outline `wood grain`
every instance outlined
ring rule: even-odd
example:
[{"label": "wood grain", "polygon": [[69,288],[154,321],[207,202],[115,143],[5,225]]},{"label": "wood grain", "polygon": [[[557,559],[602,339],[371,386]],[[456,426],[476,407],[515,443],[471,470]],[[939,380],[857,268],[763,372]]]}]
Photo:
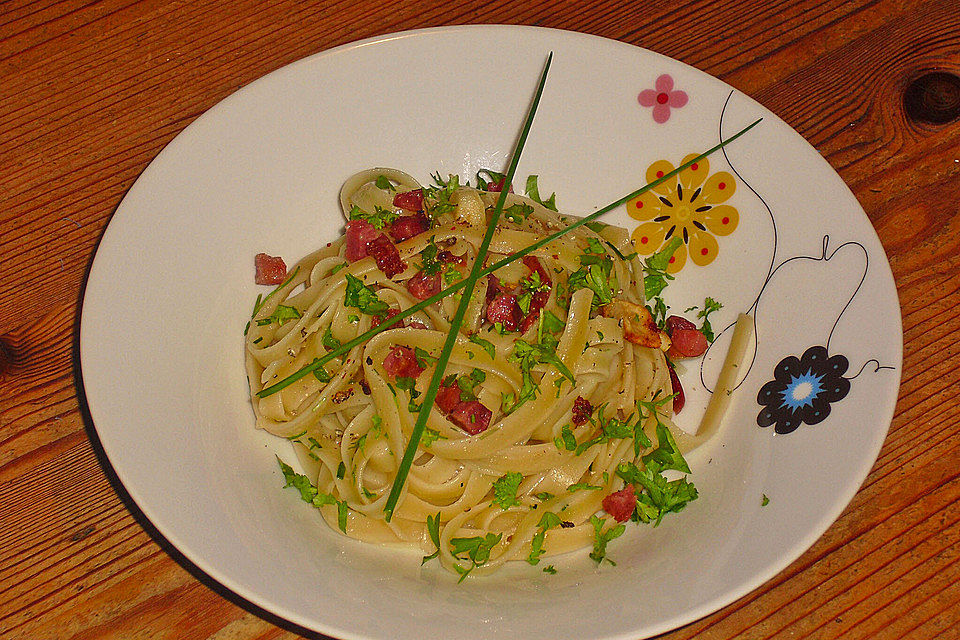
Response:
[{"label": "wood grain", "polygon": [[896,414],[877,462],[852,503],[816,544],[767,584],[714,614],[662,637],[672,639],[960,638],[960,340],[960,120],[937,125],[907,117],[902,95],[910,83],[931,70],[960,74],[960,5],[951,0],[754,0],[662,4],[603,1],[450,3],[427,0],[202,3],[120,0],[18,0],[0,3],[0,638],[132,638],[289,639],[311,635],[246,604],[199,573],[121,500],[123,490],[102,465],[78,395],[76,374],[78,306],[86,271],[109,217],[133,182],[166,143],[208,108],[243,85],[296,59],[356,39],[409,28],[472,23],[528,24],[576,30],[643,46],[714,74],[768,107],[807,138],[837,170],[864,206],[887,252],[900,295],[904,335],[903,377]]}]

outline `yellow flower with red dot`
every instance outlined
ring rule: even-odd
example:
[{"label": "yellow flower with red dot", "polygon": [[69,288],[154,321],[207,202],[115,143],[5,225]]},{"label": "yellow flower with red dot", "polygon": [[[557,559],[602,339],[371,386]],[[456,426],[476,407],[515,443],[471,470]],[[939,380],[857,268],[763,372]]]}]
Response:
[{"label": "yellow flower with red dot", "polygon": [[[738,227],[739,217],[736,208],[724,204],[736,191],[734,175],[724,171],[709,175],[709,162],[704,158],[679,173],[675,178],[645,192],[627,203],[628,215],[643,222],[633,232],[632,236],[636,250],[641,255],[652,255],[673,237],[680,237],[684,241],[671,257],[667,272],[676,274],[683,268],[688,257],[697,266],[709,265],[718,256],[719,246],[715,236],[727,236]],[[673,170],[674,166],[666,160],[660,160],[650,165],[646,173],[646,182],[651,183]],[[682,160],[681,165],[695,158],[697,154],[690,154]]]}]

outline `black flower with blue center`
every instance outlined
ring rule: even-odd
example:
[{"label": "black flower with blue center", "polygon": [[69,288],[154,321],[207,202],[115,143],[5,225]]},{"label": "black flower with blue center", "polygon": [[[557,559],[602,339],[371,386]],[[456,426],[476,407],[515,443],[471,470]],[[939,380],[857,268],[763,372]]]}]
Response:
[{"label": "black flower with blue center", "polygon": [[831,404],[844,398],[850,390],[850,381],[842,376],[849,366],[847,358],[842,355],[829,356],[826,348],[821,345],[808,348],[799,359],[795,356],[789,356],[780,361],[774,370],[774,379],[763,385],[758,394],[758,403],[765,408],[758,414],[757,422],[760,427],[775,425],[775,433],[785,434],[794,431],[802,423],[813,425],[820,423],[830,414]]}]

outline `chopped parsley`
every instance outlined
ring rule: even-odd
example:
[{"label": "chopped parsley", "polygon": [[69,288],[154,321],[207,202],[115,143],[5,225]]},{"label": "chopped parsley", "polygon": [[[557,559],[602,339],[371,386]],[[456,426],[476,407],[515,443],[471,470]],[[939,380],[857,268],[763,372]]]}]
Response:
[{"label": "chopped parsley", "polygon": [[375,186],[382,190],[391,191],[395,191],[396,189],[392,183],[387,177],[383,175],[379,175],[375,181]]},{"label": "chopped parsley", "polygon": [[518,364],[522,377],[521,388],[514,399],[514,394],[504,394],[502,405],[506,414],[512,412],[527,401],[535,398],[539,390],[539,386],[534,380],[532,373],[533,367],[541,363],[551,364],[567,379],[576,384],[574,376],[556,354],[556,338],[550,335],[543,335],[540,343],[532,344],[522,340],[515,341],[513,353],[507,359]]},{"label": "chopped parsley", "polygon": [[683,243],[679,237],[674,237],[664,245],[662,249],[651,256],[644,261],[643,269],[645,273],[644,280],[644,292],[646,301],[653,303],[654,307],[651,311],[658,326],[662,327],[666,317],[667,307],[660,296],[662,292],[674,277],[666,272],[671,257],[678,247]]},{"label": "chopped parsley", "polygon": [[369,315],[384,315],[389,309],[388,304],[380,299],[374,289],[364,284],[363,281],[350,274],[346,274],[347,283],[344,302],[345,306],[356,308],[362,312]]},{"label": "chopped parsley", "polygon": [[517,203],[507,208],[503,209],[502,214],[505,219],[512,223],[520,225],[524,223],[529,215],[533,213],[533,207],[524,203]]},{"label": "chopped parsley", "polygon": [[287,321],[303,317],[299,310],[291,306],[279,305],[269,317],[258,320],[256,325],[261,326],[270,324],[275,322],[281,326]]},{"label": "chopped parsley", "polygon": [[[480,169],[476,175],[478,189],[486,191],[493,185],[502,184],[505,178],[505,174],[486,169]],[[484,179],[482,174],[486,174],[488,179]],[[504,185],[508,191],[509,187]]]},{"label": "chopped parsley", "polygon": [[493,483],[494,496],[493,501],[504,510],[506,510],[513,506],[518,506],[521,504],[517,497],[517,492],[524,476],[519,472],[508,472]]},{"label": "chopped parsley", "polygon": [[330,325],[329,324],[323,336],[322,341],[323,346],[329,351],[332,351],[341,347],[341,342],[335,338],[332,334]]},{"label": "chopped parsley", "polygon": [[420,347],[415,347],[414,350],[416,362],[421,368],[425,369],[436,362],[438,358],[431,355],[425,350]]},{"label": "chopped parsley", "polygon": [[590,516],[590,522],[594,530],[594,543],[593,550],[588,556],[599,564],[605,559],[611,564],[615,565],[616,563],[606,557],[606,548],[608,543],[612,540],[617,538],[623,534],[625,530],[625,525],[621,523],[604,531],[602,530],[607,519],[602,519],[595,515]]},{"label": "chopped parsley", "polygon": [[491,361],[496,358],[496,349],[493,343],[475,334],[469,337],[469,341],[483,348],[490,357]]},{"label": "chopped parsley", "polygon": [[708,318],[710,314],[721,309],[724,306],[710,297],[706,297],[704,303],[703,309],[699,311],[696,317],[704,319],[700,330],[711,344],[715,339],[715,336]]},{"label": "chopped parsley", "polygon": [[572,493],[577,491],[584,490],[599,490],[603,488],[598,485],[593,485],[586,483],[581,482],[573,484],[567,487],[567,491]]},{"label": "chopped parsley", "polygon": [[643,424],[647,417],[642,411],[642,404],[638,403],[638,414],[632,414],[622,421],[612,416],[608,420],[605,416],[606,404],[600,406],[590,420],[592,424],[600,427],[601,433],[595,437],[582,443],[576,447],[576,455],[580,455],[592,446],[605,443],[615,439],[633,438],[635,456],[639,456],[641,450],[650,447],[652,443],[643,430]]},{"label": "chopped parsley", "polygon": [[460,400],[465,402],[478,399],[474,391],[475,387],[485,381],[486,375],[484,371],[479,369],[474,368],[468,376],[456,376],[456,383],[460,390]]},{"label": "chopped parsley", "polygon": [[463,560],[469,559],[472,564],[468,569],[464,569],[458,564],[454,566],[461,576],[458,582],[462,582],[473,569],[486,563],[492,550],[502,540],[502,534],[487,533],[484,537],[479,536],[468,538],[454,538],[450,539],[452,555],[457,558]]},{"label": "chopped parsley", "polygon": [[542,282],[539,272],[533,271],[531,275],[521,280],[520,283],[521,292],[517,299],[517,303],[524,316],[529,314],[534,294],[542,292],[549,292],[551,288],[550,284]]},{"label": "chopped parsley", "polygon": [[531,542],[531,551],[526,560],[529,564],[534,565],[538,564],[542,555],[544,554],[543,546],[546,531],[550,529],[561,525],[561,520],[557,515],[548,511],[544,512],[538,524],[538,530]]},{"label": "chopped parsley", "polygon": [[438,439],[446,439],[446,436],[441,435],[439,431],[429,428],[425,428],[424,432],[421,438],[421,445],[424,447],[428,447]]},{"label": "chopped parsley", "polygon": [[591,305],[592,310],[612,302],[614,296],[618,289],[617,279],[612,269],[614,261],[609,256],[596,254],[589,251],[580,257],[581,268],[569,276],[567,284],[567,292],[570,296],[579,289],[587,288],[595,293]]},{"label": "chopped parsley", "polygon": [[531,175],[527,177],[525,187],[525,193],[529,198],[548,209],[557,212],[556,199],[556,194],[554,193],[544,201],[540,196],[538,186],[538,175]]},{"label": "chopped parsley", "polygon": [[459,176],[451,174],[446,181],[441,178],[439,172],[430,175],[434,181],[435,186],[424,187],[425,208],[429,214],[433,217],[453,211],[457,206],[450,201],[451,195],[460,187]]},{"label": "chopped parsley", "polygon": [[430,560],[439,556],[440,550],[440,537],[439,533],[440,525],[440,511],[434,516],[427,515],[426,520],[426,527],[431,540],[435,544],[436,550],[432,555],[422,557],[421,566]]},{"label": "chopped parsley", "polygon": [[561,430],[561,436],[555,438],[554,441],[556,447],[561,450],[574,451],[577,447],[577,441],[573,433],[570,425],[564,425]]},{"label": "chopped parsley", "polygon": [[443,263],[437,258],[439,250],[434,241],[435,237],[431,237],[429,242],[425,248],[419,253],[422,260],[422,271],[428,275],[434,275],[440,272],[443,267]]},{"label": "chopped parsley", "polygon": [[766,506],[768,505],[770,501],[768,497],[766,494],[762,494],[761,507]]},{"label": "chopped parsley", "polygon": [[377,229],[383,229],[386,225],[391,224],[400,216],[397,212],[376,206],[373,213],[366,212],[354,204],[349,213],[350,220],[365,220]]},{"label": "chopped parsley", "polygon": [[299,491],[302,500],[311,504],[318,509],[325,505],[337,504],[338,510],[338,526],[346,534],[346,523],[348,508],[346,501],[338,501],[333,495],[320,492],[311,482],[307,476],[295,472],[292,468],[277,457],[278,462],[285,480],[284,488],[293,487]]},{"label": "chopped parsley", "polygon": [[414,400],[422,394],[415,388],[416,380],[411,377],[400,376],[396,378],[396,387],[399,389],[409,391],[410,399],[408,403],[408,410],[412,413],[418,413],[422,406]]}]

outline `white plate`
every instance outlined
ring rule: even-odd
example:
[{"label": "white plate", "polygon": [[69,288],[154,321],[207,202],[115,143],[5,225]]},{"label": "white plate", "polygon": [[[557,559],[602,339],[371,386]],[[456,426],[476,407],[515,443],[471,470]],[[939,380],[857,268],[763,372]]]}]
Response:
[{"label": "white plate", "polygon": [[[700,71],[637,47],[576,33],[521,27],[455,27],[395,34],[340,47],[287,66],[235,93],[193,123],[162,151],[124,198],[102,238],[87,284],[82,311],[81,362],[86,395],[99,438],[117,474],[137,505],[168,540],[209,575],[248,600],[300,625],[340,638],[636,638],[664,632],[717,610],[772,577],[811,545],[846,507],[877,456],[895,407],[901,364],[901,325],[894,283],[881,246],[864,212],[836,173],[800,136],[756,102]],[[461,584],[433,563],[421,568],[417,554],[368,547],[331,532],[313,510],[283,485],[272,452],[292,458],[286,444],[255,430],[244,377],[241,333],[259,288],[253,284],[253,255],[261,251],[286,257],[288,264],[342,232],[336,197],[343,179],[360,168],[395,165],[426,181],[433,170],[471,176],[480,167],[504,167],[549,50],[555,58],[518,175],[539,174],[541,190],[556,191],[562,212],[585,214],[639,187],[650,164],[705,150],[760,116],[764,122],[709,161],[709,176],[729,171],[739,224],[734,232],[717,238],[717,257],[704,267],[687,261],[667,298],[678,312],[710,295],[725,303],[712,324],[726,328],[741,310],[756,312],[758,348],[719,437],[689,457],[701,498],[657,527],[632,527],[609,547],[616,566],[595,567],[583,552],[559,559],[554,577],[525,565]],[[796,403],[841,387],[825,420],[784,433],[758,426],[758,393],[782,361],[819,345],[848,360],[850,369],[794,380],[787,394]],[[729,330],[698,366],[683,374],[689,401],[680,423],[693,426],[708,396],[700,380],[713,381]],[[620,208],[607,220],[634,229],[639,223]],[[664,92],[668,109],[643,106]],[[773,420],[785,397],[773,389]],[[665,74],[686,98],[666,92]]]}]

